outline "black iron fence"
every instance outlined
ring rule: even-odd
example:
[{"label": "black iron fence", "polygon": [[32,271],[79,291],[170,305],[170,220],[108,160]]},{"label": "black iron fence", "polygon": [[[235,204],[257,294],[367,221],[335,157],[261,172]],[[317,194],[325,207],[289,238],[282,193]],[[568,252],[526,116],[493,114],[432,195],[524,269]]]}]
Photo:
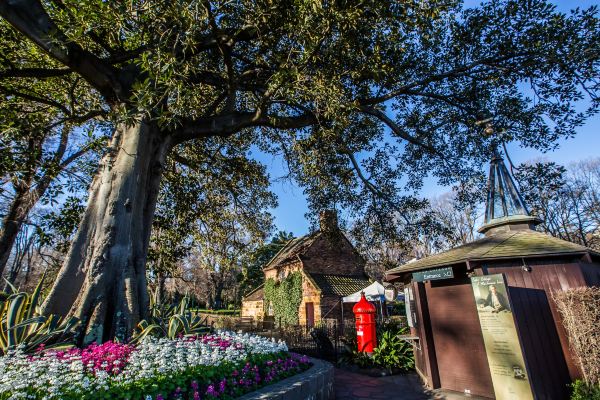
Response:
[{"label": "black iron fence", "polygon": [[337,321],[332,322],[325,322],[317,324],[314,326],[304,326],[300,325],[294,326],[283,326],[278,329],[281,339],[285,341],[290,351],[296,352],[331,361],[336,362],[341,351],[340,333]]},{"label": "black iron fence", "polygon": [[[251,323],[244,322],[234,329],[254,333],[263,336],[285,341],[290,351],[330,361],[337,362],[340,356],[347,350],[353,350],[356,346],[356,328],[354,319],[345,319],[341,321],[334,319],[324,319],[313,326],[299,325],[285,325],[278,319],[268,317],[264,320]],[[389,322],[389,319],[378,321],[378,326]],[[405,323],[403,319],[401,325]]]}]

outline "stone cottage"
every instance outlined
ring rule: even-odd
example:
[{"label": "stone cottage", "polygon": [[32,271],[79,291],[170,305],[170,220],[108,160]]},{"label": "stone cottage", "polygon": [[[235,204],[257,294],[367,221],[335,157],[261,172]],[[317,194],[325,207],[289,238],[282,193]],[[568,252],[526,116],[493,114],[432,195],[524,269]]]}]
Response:
[{"label": "stone cottage", "polygon": [[[302,301],[298,310],[299,324],[311,326],[325,319],[342,319],[342,307],[341,298],[367,287],[370,283],[364,271],[365,262],[338,226],[336,211],[327,210],[320,213],[320,229],[313,233],[292,240],[274,256],[272,260],[263,268],[266,280],[271,278],[279,282],[293,272],[300,271],[302,275]],[[260,319],[267,315],[272,315],[269,305],[264,301],[264,286],[261,285],[245,297],[242,302],[242,316]],[[351,308],[353,304],[344,304],[343,316],[352,317]]]}]

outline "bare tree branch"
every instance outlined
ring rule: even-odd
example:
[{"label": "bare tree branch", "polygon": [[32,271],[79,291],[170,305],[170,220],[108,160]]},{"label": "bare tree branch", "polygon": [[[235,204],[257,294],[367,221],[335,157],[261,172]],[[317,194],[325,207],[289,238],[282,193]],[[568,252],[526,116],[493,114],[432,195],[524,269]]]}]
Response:
[{"label": "bare tree branch", "polygon": [[403,131],[398,125],[381,110],[372,107],[360,106],[359,109],[363,112],[367,114],[371,115],[375,117],[386,125],[391,129],[394,134],[410,143],[423,148],[434,154],[440,154],[437,150],[431,146],[412,136]]}]

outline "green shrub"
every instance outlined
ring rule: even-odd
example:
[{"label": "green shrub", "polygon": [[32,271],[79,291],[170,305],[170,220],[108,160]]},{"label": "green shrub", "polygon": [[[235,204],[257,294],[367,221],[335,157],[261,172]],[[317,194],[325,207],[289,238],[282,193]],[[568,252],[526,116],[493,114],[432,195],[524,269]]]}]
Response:
[{"label": "green shrub", "polygon": [[159,304],[153,301],[151,304],[150,316],[147,320],[143,320],[138,323],[137,328],[133,335],[132,343],[138,342],[148,335],[159,337],[166,337],[172,339],[182,335],[195,335],[210,332],[210,328],[202,323],[202,318],[194,313],[188,308],[189,300],[185,296],[177,307],[170,305]]},{"label": "green shrub", "polygon": [[56,315],[40,315],[37,308],[40,301],[40,295],[44,277],[43,275],[32,294],[17,291],[15,287],[11,285],[11,293],[4,293],[0,298],[0,355],[6,354],[10,350],[20,347],[26,352],[34,352],[41,346],[47,349],[52,348],[72,347],[76,328],[79,326],[79,320],[74,317],[64,319]]},{"label": "green shrub", "polygon": [[583,380],[578,380],[571,385],[573,391],[571,396],[571,400],[600,400],[600,386],[593,386],[586,384]]},{"label": "green shrub", "polygon": [[374,349],[372,358],[375,365],[389,370],[398,369],[405,371],[414,369],[414,356],[412,346],[408,343],[397,336],[400,334],[406,333],[407,329],[405,328],[399,330],[384,330],[379,338],[377,347]]},{"label": "green shrub", "polygon": [[414,356],[412,346],[408,343],[397,337],[399,335],[408,333],[408,328],[402,325],[401,321],[391,319],[378,326],[377,331],[377,346],[374,350],[372,356],[369,356],[365,353],[357,351],[356,335],[346,338],[345,343],[345,350],[340,359],[340,363],[345,364],[356,365],[361,368],[384,368],[390,371],[397,370],[408,371],[414,369]]}]

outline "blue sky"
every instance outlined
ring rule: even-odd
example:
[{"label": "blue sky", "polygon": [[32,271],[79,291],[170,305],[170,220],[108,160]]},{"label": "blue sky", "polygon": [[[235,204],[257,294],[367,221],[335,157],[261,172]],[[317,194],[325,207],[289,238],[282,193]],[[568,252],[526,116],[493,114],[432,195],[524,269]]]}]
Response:
[{"label": "blue sky", "polygon": [[[305,217],[308,210],[307,203],[302,189],[288,180],[277,179],[286,174],[282,159],[258,155],[257,158],[266,165],[272,180],[271,190],[278,196],[279,206],[271,211],[275,218],[276,229],[290,231],[297,235],[308,233],[309,224]],[[565,165],[582,160],[600,156],[600,116],[597,115],[587,121],[585,125],[579,128],[576,137],[559,142],[559,146],[555,151],[544,154],[529,148],[521,148],[516,142],[508,145],[509,155],[515,164],[535,159],[544,158]],[[557,0],[553,2],[560,10],[565,12],[576,7],[586,8],[593,5],[600,5],[600,0]],[[449,190],[449,188],[439,187],[434,179],[426,179],[421,195],[425,197],[433,197]],[[465,6],[476,6],[482,2],[478,0],[465,0]]]}]

